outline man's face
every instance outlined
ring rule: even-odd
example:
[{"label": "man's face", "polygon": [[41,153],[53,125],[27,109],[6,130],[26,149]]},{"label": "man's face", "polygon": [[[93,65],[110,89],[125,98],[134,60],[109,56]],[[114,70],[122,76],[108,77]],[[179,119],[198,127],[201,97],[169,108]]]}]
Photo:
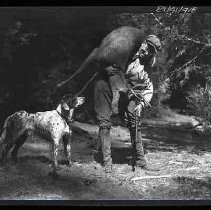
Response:
[{"label": "man's face", "polygon": [[148,42],[144,41],[141,45],[139,49],[139,55],[141,59],[154,56],[155,55],[155,51],[154,47],[146,43]]}]

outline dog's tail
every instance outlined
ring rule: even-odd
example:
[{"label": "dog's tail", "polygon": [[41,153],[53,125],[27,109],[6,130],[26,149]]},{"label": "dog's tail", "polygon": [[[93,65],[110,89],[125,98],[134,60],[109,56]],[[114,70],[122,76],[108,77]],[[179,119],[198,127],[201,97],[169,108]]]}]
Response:
[{"label": "dog's tail", "polygon": [[10,120],[12,116],[10,116],[6,118],[3,128],[3,131],[0,137],[0,156],[1,158],[2,151],[3,151],[6,138],[7,134],[7,128],[8,128],[10,124]]},{"label": "dog's tail", "polygon": [[7,131],[6,127],[7,129],[9,122],[11,116],[10,116],[6,118],[3,128],[3,131],[0,138],[0,144],[3,142],[6,136],[6,129]]}]

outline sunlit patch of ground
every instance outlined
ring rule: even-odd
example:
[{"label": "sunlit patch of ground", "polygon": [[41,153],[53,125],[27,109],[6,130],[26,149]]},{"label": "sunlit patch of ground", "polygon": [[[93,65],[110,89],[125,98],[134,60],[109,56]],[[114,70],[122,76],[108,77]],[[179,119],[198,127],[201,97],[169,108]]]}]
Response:
[{"label": "sunlit patch of ground", "polygon": [[[108,175],[105,174],[101,165],[100,159],[93,151],[92,143],[88,138],[78,134],[74,136],[72,144],[73,160],[74,163],[72,167],[66,167],[63,154],[60,157],[60,170],[58,179],[53,179],[48,176],[48,173],[51,169],[51,157],[49,153],[49,144],[44,141],[29,140],[19,151],[18,162],[15,166],[9,159],[7,166],[0,168],[0,200],[12,199],[19,200],[81,200],[96,200],[100,199],[111,200],[201,200],[209,200],[211,196],[211,152],[208,146],[209,142],[195,142],[193,139],[185,143],[184,139],[174,141],[176,137],[162,138],[161,132],[156,135],[145,135],[144,145],[148,161],[153,164],[160,166],[160,172],[147,172],[137,167],[134,173],[130,164],[131,158],[131,154],[130,145],[125,145],[121,143],[113,143],[112,154],[114,162],[112,174]],[[136,181],[132,180],[135,178],[141,178]],[[62,154],[62,146],[60,150]],[[152,176],[160,176],[155,178]]]}]

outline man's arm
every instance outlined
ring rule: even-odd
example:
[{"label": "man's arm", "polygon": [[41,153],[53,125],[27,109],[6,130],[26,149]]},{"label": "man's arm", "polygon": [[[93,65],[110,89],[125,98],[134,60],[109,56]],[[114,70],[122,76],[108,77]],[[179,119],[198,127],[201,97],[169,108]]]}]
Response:
[{"label": "man's arm", "polygon": [[135,58],[137,59],[131,63],[128,68],[126,77],[127,77],[131,88],[130,89],[129,96],[128,94],[129,99],[133,99],[139,102],[139,103],[136,108],[140,114],[142,108],[146,106],[150,106],[149,101],[150,103],[153,93],[153,85],[148,76],[148,74],[145,70],[145,66],[141,65],[139,61],[139,58]]}]

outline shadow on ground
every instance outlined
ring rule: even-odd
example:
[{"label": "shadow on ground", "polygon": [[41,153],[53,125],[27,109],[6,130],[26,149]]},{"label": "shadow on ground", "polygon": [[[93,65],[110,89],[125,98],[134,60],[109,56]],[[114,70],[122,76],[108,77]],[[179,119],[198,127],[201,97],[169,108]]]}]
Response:
[{"label": "shadow on ground", "polygon": [[152,152],[161,151],[173,151],[178,150],[176,151],[187,150],[189,153],[202,154],[205,152],[210,152],[211,150],[211,145],[210,136],[201,135],[195,132],[176,130],[178,129],[170,129],[152,128],[148,128],[144,130],[143,131],[143,137],[150,140],[145,142],[145,145],[148,151]]},{"label": "shadow on ground", "polygon": [[[211,164],[207,156],[203,156],[205,151],[209,156],[210,144],[207,139],[200,138],[189,133],[178,133],[181,131],[173,131],[147,128],[143,131],[144,147],[150,158],[153,162],[162,162],[163,168],[157,175],[172,174],[176,176],[170,179],[148,180],[133,182],[130,180],[135,176],[145,176],[144,172],[138,170],[133,173],[130,166],[131,158],[131,146],[117,141],[113,141],[112,146],[112,154],[115,173],[110,177],[106,177],[100,164],[102,163],[102,154],[96,150],[99,139],[93,139],[85,135],[77,133],[73,133],[72,150],[72,159],[74,164],[71,168],[67,167],[62,151],[62,146],[60,150],[59,162],[61,167],[59,179],[53,179],[48,176],[48,172],[52,170],[51,166],[52,160],[49,150],[49,146],[47,142],[30,140],[20,149],[18,157],[18,162],[15,166],[9,161],[8,166],[0,169],[0,199],[39,199],[50,200],[101,199],[192,199],[199,198],[210,199],[211,180],[208,173]],[[204,175],[203,180],[196,176],[200,173]],[[195,166],[198,167],[196,172],[189,170]],[[179,168],[184,171],[177,174]],[[177,162],[170,165],[170,160]],[[194,174],[192,177],[186,176]]]},{"label": "shadow on ground", "polygon": [[87,139],[80,136],[75,135],[72,144],[72,158],[74,163],[72,167],[68,167],[64,158],[62,147],[60,148],[59,165],[60,163],[59,178],[55,180],[47,175],[52,169],[51,165],[52,159],[49,150],[49,143],[42,141],[27,141],[19,151],[17,164],[14,164],[9,157],[6,167],[0,168],[0,173],[1,177],[0,182],[0,200],[9,199],[18,199],[22,200],[33,199],[56,200],[99,199],[131,199],[132,197],[130,193],[121,186],[114,186],[112,181],[107,180],[104,185],[100,177],[96,178],[96,175],[104,174],[99,164],[92,163],[94,160],[91,148]]},{"label": "shadow on ground", "polygon": [[[142,130],[143,142],[145,153],[168,152],[175,152],[186,151],[189,153],[200,155],[204,154],[204,152],[211,152],[211,145],[210,136],[201,135],[196,133],[197,132],[184,131],[173,129],[151,128],[146,128]],[[122,142],[113,140],[112,145],[112,152],[113,162],[119,164],[130,164],[131,162],[132,152],[131,145],[126,145]],[[100,163],[102,163],[102,155],[99,151],[95,156],[95,160]],[[99,139],[95,139],[96,145]],[[93,146],[93,141],[92,144]]]}]

